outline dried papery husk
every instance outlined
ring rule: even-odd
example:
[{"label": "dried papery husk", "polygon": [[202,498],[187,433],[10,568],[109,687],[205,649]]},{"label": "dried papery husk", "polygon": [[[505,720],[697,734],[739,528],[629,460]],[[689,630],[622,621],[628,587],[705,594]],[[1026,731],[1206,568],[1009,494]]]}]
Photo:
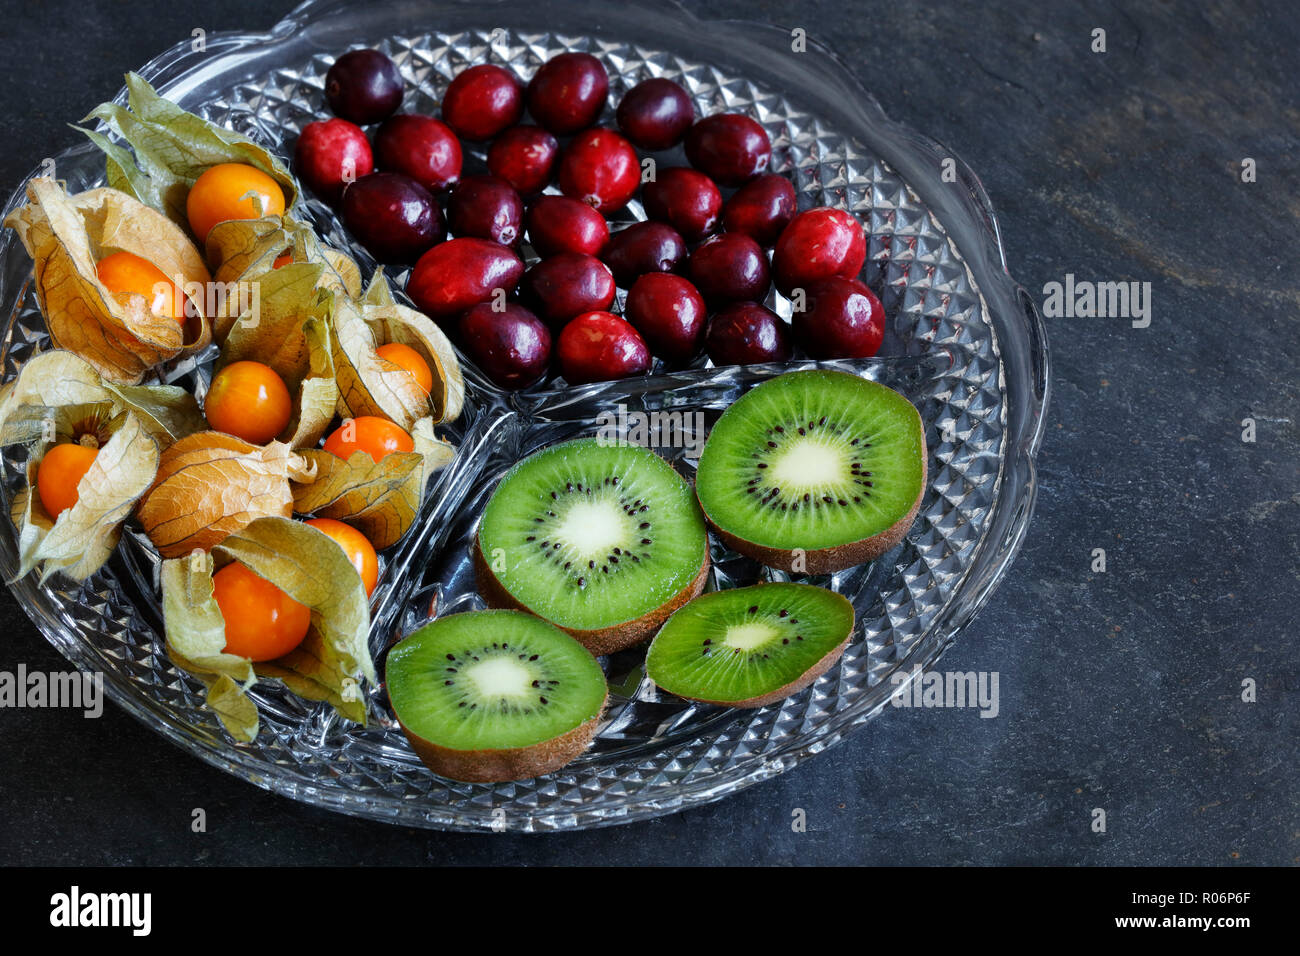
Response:
[{"label": "dried papery husk", "polygon": [[[210,276],[201,256],[187,235],[164,216],[130,196],[114,189],[93,189],[70,197],[53,179],[39,177],[28,182],[28,203],[5,218],[5,224],[16,231],[34,261],[35,291],[52,340],[58,348],[74,352],[91,364],[104,379],[129,384],[138,383],[149,369],[176,356],[204,348],[211,339],[211,328],[203,310],[205,296],[191,293],[207,289]],[[122,302],[97,279],[98,260],[118,251],[131,253],[151,262],[186,294],[193,312],[183,325],[168,316],[154,314],[144,295],[132,295]]]},{"label": "dried papery husk", "polygon": [[[421,418],[432,417],[435,422],[454,420],[463,408],[464,386],[461,370],[452,345],[438,326],[424,315],[396,303],[381,270],[376,273],[363,298],[355,305],[345,300],[337,301],[333,313],[335,336],[335,363],[340,390],[339,413],[341,417],[377,416],[386,418],[409,430]],[[432,390],[427,395],[407,371],[379,357],[376,348],[392,342],[412,347],[428,365],[432,376]]]},{"label": "dried papery husk", "polygon": [[416,520],[430,476],[451,462],[455,453],[454,446],[435,437],[431,419],[420,420],[411,431],[415,451],[407,453],[391,453],[376,463],[365,452],[355,452],[347,461],[322,450],[307,450],[301,454],[316,467],[314,478],[308,482],[293,482],[294,509],[301,514],[340,520],[360,530],[378,551],[390,547],[403,537]]},{"label": "dried papery husk", "polygon": [[183,388],[164,385],[124,385],[104,381],[89,362],[68,351],[54,350],[36,354],[22,366],[17,377],[0,388],[0,445],[31,439],[24,436],[6,436],[9,419],[26,405],[54,407],[111,401],[117,411],[129,411],[138,417],[142,426],[163,449],[179,438],[207,428],[207,424],[194,396]]},{"label": "dried papery husk", "polygon": [[294,400],[290,422],[277,438],[295,448],[316,446],[333,419],[339,401],[329,312],[337,294],[315,285],[323,267],[318,263],[290,264],[256,278],[241,280],[257,291],[257,307],[241,314],[230,326],[213,373],[232,363],[247,360],[266,364],[283,380]]},{"label": "dried papery husk", "polygon": [[216,125],[186,111],[157,93],[149,83],[133,72],[126,75],[127,107],[112,102],[101,104],[82,121],[99,119],[127,145],[123,146],[97,130],[80,130],[106,154],[108,183],[158,210],[189,234],[186,200],[191,186],[210,167],[225,163],[241,163],[257,168],[273,178],[283,191],[285,210],[293,209],[299,190],[284,164],[272,153],[237,132]]},{"label": "dried papery husk", "polygon": [[[244,691],[258,676],[277,679],[302,698],[328,701],[341,717],[365,724],[365,708],[362,682],[377,683],[368,648],[369,610],[363,584],[343,551],[333,541],[315,529],[293,520],[269,517],[255,521],[217,546],[211,556],[200,552],[163,562],[163,602],[168,653],[175,664],[203,679],[208,686],[208,702],[235,739],[250,740],[257,734],[257,712]],[[311,623],[306,638],[294,651],[272,661],[255,663],[225,652],[224,621],[212,591],[213,557],[219,562],[237,560],[311,609]]]},{"label": "dried papery husk", "polygon": [[[117,411],[111,402],[52,408],[23,405],[5,423],[10,435],[22,431],[24,420],[34,426],[32,432],[38,436],[29,446],[26,487],[14,496],[10,514],[18,533],[19,566],[15,580],[40,567],[42,582],[57,570],[80,583],[103,566],[117,545],[123,522],[153,481],[160,455],[158,445],[136,415]],[[54,519],[42,505],[36,484],[41,462],[55,444],[76,441],[89,434],[99,449],[93,463],[78,484],[78,501]]]},{"label": "dried papery husk", "polygon": [[355,262],[343,253],[325,246],[310,227],[289,217],[272,217],[253,220],[232,220],[218,224],[209,232],[206,242],[206,260],[216,282],[226,283],[255,278],[273,270],[277,259],[291,252],[294,264],[309,263],[324,266],[317,282],[318,286],[355,298],[361,294],[361,272]]},{"label": "dried papery husk", "polygon": [[275,441],[261,447],[219,432],[205,431],[180,439],[161,454],[156,479],[136,511],[147,535],[165,558],[179,557],[196,549],[207,550],[259,518],[267,516],[289,517],[294,503],[289,480],[310,480],[314,472],[310,462],[293,452],[287,444]]}]

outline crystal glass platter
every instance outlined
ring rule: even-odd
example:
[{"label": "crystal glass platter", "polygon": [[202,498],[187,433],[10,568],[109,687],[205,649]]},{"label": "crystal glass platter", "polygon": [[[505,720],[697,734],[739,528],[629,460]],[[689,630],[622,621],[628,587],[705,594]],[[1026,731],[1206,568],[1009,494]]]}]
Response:
[{"label": "crystal glass platter", "polygon": [[[452,76],[476,62],[504,63],[526,80],[547,58],[570,49],[595,53],[611,74],[608,122],[622,92],[649,76],[667,76],[686,87],[700,112],[743,111],[763,123],[773,142],[772,169],[793,177],[802,208],[829,204],[852,210],[869,229],[866,281],[883,299],[890,325],[880,358],[830,364],[897,387],[917,405],[927,429],[930,485],[905,543],[871,565],[811,580],[851,597],[858,626],[843,660],[804,692],[758,711],[694,705],[658,691],[642,674],[643,649],[605,659],[612,702],[593,748],[560,772],[533,780],[493,785],[462,784],[435,777],[420,764],[392,719],[382,688],[372,689],[364,729],[267,681],[255,687],[263,728],[252,744],[234,743],[203,704],[203,686],[170,664],[164,649],[155,556],[141,533],[129,529],[113,559],[83,586],[29,574],[11,587],[45,637],[79,668],[103,672],[109,697],[160,734],[217,767],[274,792],[349,815],[440,829],[549,831],[603,826],[659,815],[724,797],[826,749],[878,713],[898,686],[893,678],[933,664],[1000,582],[1025,536],[1036,492],[1034,465],[1047,397],[1047,349],[1042,324],[1029,297],[1006,273],[997,222],[977,177],[945,148],[890,120],[833,54],[809,38],[806,52],[795,52],[788,30],[746,23],[700,21],[672,6],[573,2],[401,0],[353,5],[327,0],[302,4],[266,35],[208,35],[203,51],[182,43],[139,70],[167,97],[217,123],[236,129],[287,157],[303,124],[327,116],[322,78],[336,55],[353,46],[377,46],[396,60],[408,85],[404,110],[433,113]],[[372,607],[371,649],[381,667],[386,647],[436,613],[483,607],[474,589],[467,549],[493,482],[520,457],[555,441],[595,432],[602,413],[668,411],[706,428],[749,386],[793,367],[712,368],[702,359],[689,369],[579,388],[550,384],[505,394],[467,365],[467,413],[445,433],[459,448],[454,462],[434,478],[416,527],[386,556]],[[14,234],[0,236],[1,373],[6,381],[48,340],[31,288],[31,264]],[[103,184],[103,156],[86,146],[53,157],[70,193]],[[710,589],[780,577],[715,544]],[[326,207],[312,201],[304,211],[327,240],[372,266]],[[24,452],[14,446],[0,460],[4,510],[22,481]],[[689,440],[656,449],[691,478],[699,444]],[[0,536],[0,569],[10,579],[16,566],[14,528],[5,520]],[[171,369],[167,379],[200,387],[207,371],[190,366]],[[466,169],[481,168],[483,152],[470,149]],[[790,305],[774,293],[768,303],[788,317]],[[5,213],[23,202],[22,185],[9,199]],[[635,200],[621,216],[644,218]],[[663,161],[683,164],[679,149]]]}]

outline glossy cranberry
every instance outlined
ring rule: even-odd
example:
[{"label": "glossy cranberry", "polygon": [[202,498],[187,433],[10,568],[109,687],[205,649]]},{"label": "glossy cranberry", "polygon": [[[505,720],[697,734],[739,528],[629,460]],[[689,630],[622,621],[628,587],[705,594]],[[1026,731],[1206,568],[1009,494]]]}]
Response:
[{"label": "glossy cranberry", "polygon": [[688,250],[683,237],[669,225],[659,222],[648,221],[636,223],[612,235],[601,256],[613,273],[619,286],[629,288],[638,277],[646,273],[679,271],[686,261]]},{"label": "glossy cranberry", "polygon": [[546,325],[528,310],[514,303],[507,303],[500,312],[491,303],[480,303],[464,314],[458,325],[458,338],[465,353],[495,384],[507,389],[521,389],[541,379],[548,370],[552,348],[552,335]]},{"label": "glossy cranberry", "polygon": [[671,363],[682,363],[690,360],[698,352],[707,317],[705,301],[696,288],[686,278],[666,273],[649,273],[638,278],[629,291],[624,308],[624,316],[641,334],[653,354]]},{"label": "glossy cranberry", "polygon": [[791,335],[788,327],[775,312],[756,302],[737,302],[723,307],[710,319],[704,344],[710,358],[716,366],[741,365],[788,361],[792,355]]},{"label": "glossy cranberry", "polygon": [[520,296],[539,316],[554,328],[560,328],[563,324],[581,313],[608,309],[614,300],[616,289],[614,278],[606,265],[595,257],[579,253],[564,253],[542,260],[527,271],[520,285]]},{"label": "glossy cranberry", "polygon": [[418,260],[408,280],[406,290],[418,308],[439,322],[447,323],[475,305],[492,300],[500,289],[503,296],[513,292],[524,271],[524,264],[511,250],[494,241],[476,238],[455,238],[436,246]]},{"label": "glossy cranberry", "polygon": [[546,257],[568,252],[597,255],[601,252],[609,238],[608,224],[602,215],[586,203],[564,196],[545,195],[537,199],[528,210],[527,221],[529,239],[539,255]]},{"label": "glossy cranberry", "polygon": [[508,70],[495,64],[481,64],[462,71],[450,82],[442,103],[442,119],[460,137],[474,141],[486,141],[519,122],[524,110],[523,90],[517,78]]},{"label": "glossy cranberry", "polygon": [[376,134],[375,155],[379,168],[408,175],[434,193],[446,191],[459,180],[462,166],[462,152],[459,141],[448,126],[436,118],[413,114],[399,114],[385,121]]},{"label": "glossy cranberry", "polygon": [[312,190],[332,205],[338,202],[346,185],[374,171],[371,147],[363,130],[347,120],[333,118],[328,120],[309,123],[301,131],[295,148],[294,169],[300,179]]},{"label": "glossy cranberry", "polygon": [[508,246],[516,246],[523,232],[524,204],[518,193],[504,181],[489,175],[467,177],[455,188],[449,200],[447,210],[449,228],[453,236],[483,238]]},{"label": "glossy cranberry", "polygon": [[855,278],[861,269],[866,256],[866,241],[862,224],[846,210],[827,207],[819,207],[798,214],[783,231],[776,244],[773,254],[773,273],[778,288],[788,296],[794,288],[805,287],[818,280],[835,276],[850,279]]},{"label": "glossy cranberry", "polygon": [[432,194],[418,183],[399,173],[375,172],[358,179],[345,188],[342,199],[342,218],[350,234],[379,261],[385,263],[412,263],[443,238],[444,231],[441,212]]},{"label": "glossy cranberry", "polygon": [[586,53],[564,53],[556,56],[540,67],[527,87],[527,107],[532,116],[541,126],[558,135],[571,134],[595,124],[604,108],[608,91],[608,74],[598,58]]},{"label": "glossy cranberry", "polygon": [[349,51],[336,59],[325,76],[325,94],[331,109],[337,116],[360,125],[380,122],[393,114],[400,105],[403,94],[403,83],[398,67],[386,56],[373,48]]},{"label": "glossy cranberry", "polygon": [[685,150],[690,164],[713,178],[718,184],[730,187],[739,186],[767,169],[771,153],[770,139],[762,126],[748,116],[732,113],[709,116],[696,123],[686,135]]},{"label": "glossy cranberry", "polygon": [[563,194],[587,203],[607,215],[622,208],[635,194],[640,182],[641,167],[635,150],[627,140],[611,130],[598,128],[585,131],[574,138],[561,156],[557,182]]},{"label": "glossy cranberry", "polygon": [[626,137],[637,146],[648,151],[666,150],[680,143],[695,119],[691,98],[680,85],[665,78],[652,78],[639,83],[624,95],[617,108],[616,117],[618,125]]},{"label": "glossy cranberry", "polygon": [[594,311],[578,316],[565,326],[558,339],[557,354],[562,375],[572,385],[617,379],[648,372],[651,365],[651,356],[645,342],[635,328],[624,320],[605,311]]},{"label": "glossy cranberry", "polygon": [[530,195],[541,192],[550,184],[559,152],[558,140],[552,134],[536,126],[522,125],[505,130],[493,143],[487,155],[487,164],[489,172],[513,186],[521,195]]},{"label": "glossy cranberry", "polygon": [[717,230],[723,198],[713,180],[699,171],[683,167],[672,167],[658,171],[655,180],[645,184],[642,194],[643,204],[648,218],[670,224],[689,242],[699,241]]},{"label": "glossy cranberry", "polygon": [[792,313],[792,324],[796,339],[811,357],[820,359],[843,358],[862,358],[875,355],[882,343],[885,326],[885,314],[881,302],[869,288],[856,280],[833,277],[810,284],[806,289],[806,309]]},{"label": "glossy cranberry", "polygon": [[792,182],[781,174],[769,173],[758,176],[739,189],[724,205],[722,217],[724,231],[744,233],[766,248],[773,245],[797,212],[796,193]]},{"label": "glossy cranberry", "polygon": [[751,237],[738,233],[723,233],[709,239],[694,250],[690,256],[688,274],[709,303],[715,305],[735,301],[760,301],[766,296],[771,283],[768,259],[762,248]]}]

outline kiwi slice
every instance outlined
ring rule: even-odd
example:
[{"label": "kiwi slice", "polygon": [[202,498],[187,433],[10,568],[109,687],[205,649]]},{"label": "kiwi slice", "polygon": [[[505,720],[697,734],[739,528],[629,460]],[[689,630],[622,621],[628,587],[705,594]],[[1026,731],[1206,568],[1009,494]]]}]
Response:
[{"label": "kiwi slice", "polygon": [[798,573],[829,573],[871,561],[901,542],[917,514],[926,484],[926,446],[920,414],[906,398],[890,388],[844,372],[813,370],[785,373],[750,390],[727,409],[715,425],[701,454],[695,488],[706,517],[727,546],[768,566]]},{"label": "kiwi slice", "polygon": [[608,444],[592,438],[553,445],[516,464],[503,478],[485,508],[476,540],[475,561],[479,590],[491,606],[528,610],[566,630],[595,654],[610,654],[647,639],[674,610],[702,591],[709,569],[706,525],[690,486],[662,458],[640,446]]},{"label": "kiwi slice", "polygon": [[688,603],[667,621],[649,648],[645,672],[661,688],[684,698],[733,707],[759,707],[787,697],[809,685],[839,659],[852,635],[855,614],[849,601],[839,594],[807,584],[775,583],[708,593]]},{"label": "kiwi slice", "polygon": [[466,782],[495,782],[530,778],[554,771],[577,757],[594,737],[607,697],[607,686],[600,666],[585,648],[561,630],[532,615],[514,611],[479,611],[450,615],[423,626],[395,646],[387,657],[386,682],[391,706],[415,752],[436,774]]}]

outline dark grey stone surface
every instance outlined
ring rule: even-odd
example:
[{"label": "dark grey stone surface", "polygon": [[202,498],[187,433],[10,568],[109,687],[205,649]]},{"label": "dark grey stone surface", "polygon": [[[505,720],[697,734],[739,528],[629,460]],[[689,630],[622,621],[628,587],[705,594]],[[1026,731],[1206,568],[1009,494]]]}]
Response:
[{"label": "dark grey stone surface", "polygon": [[[943,660],[943,669],[999,671],[1002,713],[986,721],[973,710],[890,710],[842,744],[791,772],[716,804],[639,825],[564,836],[447,835],[361,822],[272,796],[187,756],[111,706],[95,721],[64,711],[0,710],[0,862],[15,863],[853,864],[858,863],[1252,864],[1300,862],[1297,750],[1300,642],[1296,635],[1300,524],[1297,348],[1300,115],[1294,66],[1300,33],[1285,3],[1000,4],[992,10],[951,1],[922,4],[714,0],[686,4],[701,16],[767,19],[829,41],[895,117],[947,143],[980,174],[1001,217],[1011,270],[1034,294],[1063,277],[1153,283],[1153,323],[1141,330],[1120,319],[1050,319],[1054,394],[1040,466],[1041,496],[1028,539],[1007,580]],[[6,71],[0,115],[0,184],[7,193],[42,158],[78,141],[67,125],[119,88],[122,74],[201,26],[209,30],[267,29],[280,14],[264,2],[88,4],[0,3]],[[63,668],[6,590],[0,590],[0,670]],[[190,833],[191,808],[207,809],[208,833]],[[1242,158],[1257,160],[1257,182],[1239,181]],[[1095,27],[1107,30],[1107,53],[1090,52]],[[1241,702],[1242,679],[1257,682],[1258,703]],[[807,811],[807,833],[791,832],[792,809]],[[1106,549],[1106,573],[1089,570],[1093,548]],[[1093,808],[1107,811],[1107,832],[1091,832]],[[1257,441],[1240,440],[1245,417],[1256,419]]]}]

